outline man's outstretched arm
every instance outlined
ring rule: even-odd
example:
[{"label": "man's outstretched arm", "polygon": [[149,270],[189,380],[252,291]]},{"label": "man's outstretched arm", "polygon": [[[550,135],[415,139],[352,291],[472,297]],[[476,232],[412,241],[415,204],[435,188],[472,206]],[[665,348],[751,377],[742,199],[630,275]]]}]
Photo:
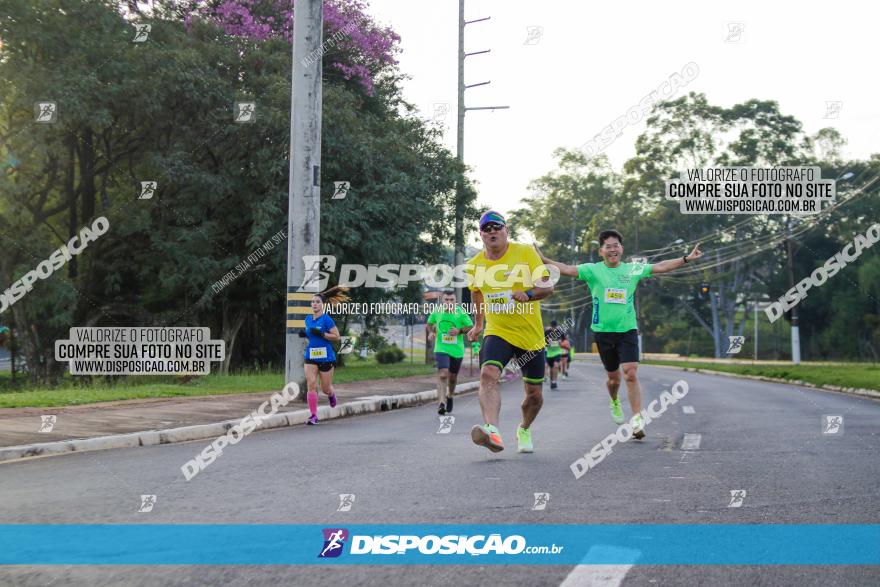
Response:
[{"label": "man's outstretched arm", "polygon": [[574,277],[578,277],[578,270],[577,266],[554,261],[544,256],[536,244],[533,245],[535,249],[544,264],[555,266],[558,269],[562,275],[566,275]]},{"label": "man's outstretched arm", "polygon": [[686,263],[700,258],[703,255],[699,249],[699,244],[697,244],[688,256],[665,260],[651,266],[651,270],[652,274],[658,274],[670,272],[681,267]]}]

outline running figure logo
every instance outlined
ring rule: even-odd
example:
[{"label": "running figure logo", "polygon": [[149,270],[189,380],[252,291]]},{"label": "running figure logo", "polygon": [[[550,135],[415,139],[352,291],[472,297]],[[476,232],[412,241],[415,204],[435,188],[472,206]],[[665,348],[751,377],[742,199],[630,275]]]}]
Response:
[{"label": "running figure logo", "polygon": [[630,275],[633,276],[642,275],[644,271],[646,266],[648,265],[648,261],[646,257],[633,257],[631,262],[632,266],[630,271]]},{"label": "running figure logo", "polygon": [[132,41],[132,42],[137,43],[141,43],[147,40],[149,34],[151,30],[151,24],[135,24],[136,34]]},{"label": "running figure logo", "polygon": [[57,102],[37,102],[34,104],[35,118],[35,122],[40,123],[54,123],[57,119]]},{"label": "running figure logo", "polygon": [[337,509],[338,512],[343,511],[350,511],[356,498],[355,494],[339,494],[339,505]]},{"label": "running figure logo", "polygon": [[312,291],[317,292],[322,291],[327,288],[330,276],[335,269],[336,265],[336,257],[328,255],[307,255],[302,258],[305,269],[305,275],[300,286],[300,291]]},{"label": "running figure logo", "polygon": [[234,102],[234,108],[235,112],[234,121],[237,123],[250,123],[254,122],[256,104],[253,102]]},{"label": "running figure logo", "polygon": [[156,502],[156,495],[140,495],[142,502],[138,510],[139,513],[144,513],[151,512]]},{"label": "running figure logo", "polygon": [[439,434],[446,434],[450,433],[454,425],[455,417],[450,415],[446,416],[439,417],[440,422],[440,426],[436,433]]},{"label": "running figure logo", "polygon": [[41,417],[41,424],[38,433],[48,433],[52,431],[57,420],[57,415],[45,415]]},{"label": "running figure logo", "polygon": [[823,119],[838,119],[843,103],[842,101],[826,101],[826,113]]},{"label": "running figure logo", "polygon": [[343,199],[345,198],[350,187],[350,182],[346,181],[334,181],[334,192],[331,199]]},{"label": "running figure logo", "polygon": [[727,350],[727,354],[738,354],[742,348],[745,342],[745,336],[729,336],[729,347]]},{"label": "running figure logo", "polygon": [[356,341],[356,337],[344,336],[340,338],[340,347],[336,354],[350,354],[353,350],[354,345]]},{"label": "running figure logo", "polygon": [[439,123],[445,121],[449,111],[449,103],[433,103],[433,116],[432,121]]},{"label": "running figure logo", "polygon": [[322,530],[324,537],[323,547],[321,552],[319,553],[318,558],[334,558],[338,557],[342,554],[344,545],[349,536],[348,530],[343,528],[326,528]]},{"label": "running figure logo", "polygon": [[741,507],[745,498],[747,493],[746,490],[730,490],[730,502],[728,507],[732,507],[737,508]]},{"label": "running figure logo", "polygon": [[145,181],[141,183],[141,192],[138,198],[142,200],[151,199],[153,196],[157,187],[157,182],[153,181]]},{"label": "running figure logo", "polygon": [[534,503],[531,509],[534,511],[545,510],[547,505],[549,501],[549,493],[534,493]]},{"label": "running figure logo", "polygon": [[535,45],[539,43],[542,37],[543,33],[543,26],[527,26],[527,37],[523,45]]},{"label": "running figure logo", "polygon": [[843,431],[843,416],[839,415],[823,415],[822,420],[822,435],[840,435]]},{"label": "running figure logo", "polygon": [[744,23],[728,23],[728,34],[725,41],[729,43],[736,43],[741,42],[745,26]]}]

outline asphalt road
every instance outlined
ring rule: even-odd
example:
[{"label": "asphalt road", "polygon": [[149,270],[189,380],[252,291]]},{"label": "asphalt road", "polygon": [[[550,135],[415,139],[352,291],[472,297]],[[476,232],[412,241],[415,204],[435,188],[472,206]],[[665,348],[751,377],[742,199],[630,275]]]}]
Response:
[{"label": "asphalt road", "polygon": [[[620,524],[661,523],[880,523],[880,435],[880,401],[804,388],[647,367],[640,368],[646,403],[682,378],[689,384],[689,394],[648,426],[646,440],[623,444],[581,479],[575,479],[568,466],[616,428],[610,418],[602,371],[598,364],[578,363],[557,391],[544,390],[545,405],[533,428],[535,454],[516,454],[515,433],[522,394],[521,381],[504,385],[501,432],[509,449],[496,455],[470,443],[469,428],[480,420],[476,394],[456,399],[456,422],[451,434],[437,434],[438,420],[433,405],[328,422],[320,425],[253,433],[188,483],[178,468],[204,447],[206,441],[44,458],[0,465],[0,523],[291,523],[324,524],[391,523]],[[839,566],[655,566],[609,567],[468,565],[464,566],[299,567],[295,566],[104,566],[0,567],[0,584],[29,585],[529,585],[867,585],[880,583],[877,567]],[[821,435],[822,418],[825,413],[844,416],[843,434]],[[158,496],[152,513],[137,513],[142,493]],[[336,512],[340,493],[357,495],[350,512]],[[532,511],[535,492],[550,493],[546,511]],[[700,435],[700,447],[682,451],[684,435]],[[741,507],[730,507],[730,490],[747,491]]]}]

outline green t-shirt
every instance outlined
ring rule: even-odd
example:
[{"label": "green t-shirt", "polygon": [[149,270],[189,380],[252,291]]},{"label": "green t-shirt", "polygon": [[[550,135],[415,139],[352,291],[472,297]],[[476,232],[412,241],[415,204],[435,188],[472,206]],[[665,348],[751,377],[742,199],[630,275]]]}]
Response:
[{"label": "green t-shirt", "polygon": [[458,307],[452,312],[435,311],[428,318],[428,324],[437,324],[437,334],[434,349],[434,353],[444,353],[454,358],[464,358],[464,335],[460,334],[452,336],[444,335],[447,331],[453,328],[460,328],[474,325],[469,315],[465,311]]},{"label": "green t-shirt", "polygon": [[637,328],[637,324],[634,303],[634,293],[640,279],[652,276],[651,264],[621,263],[618,267],[610,268],[603,262],[582,264],[578,266],[578,279],[585,281],[589,287],[592,295],[593,310],[591,328],[595,332],[626,332]]},{"label": "green t-shirt", "polygon": [[561,332],[556,328],[545,328],[546,356],[551,358],[563,355],[563,350],[561,346]]}]

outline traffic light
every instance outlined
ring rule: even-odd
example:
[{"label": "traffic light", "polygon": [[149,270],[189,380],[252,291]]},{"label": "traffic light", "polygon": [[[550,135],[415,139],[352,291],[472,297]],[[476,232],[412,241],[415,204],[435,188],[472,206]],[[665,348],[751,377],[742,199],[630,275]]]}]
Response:
[{"label": "traffic light", "polygon": [[699,297],[702,299],[707,299],[711,290],[710,284],[706,283],[702,283],[699,287]]}]

